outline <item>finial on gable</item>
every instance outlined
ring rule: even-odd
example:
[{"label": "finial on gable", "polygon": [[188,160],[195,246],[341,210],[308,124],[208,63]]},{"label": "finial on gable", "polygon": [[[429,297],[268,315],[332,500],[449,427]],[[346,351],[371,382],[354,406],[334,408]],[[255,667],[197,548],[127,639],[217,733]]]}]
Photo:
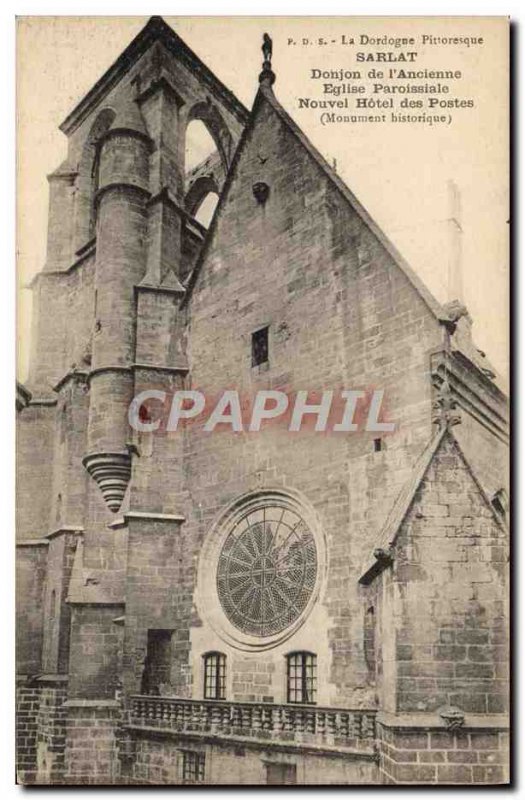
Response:
[{"label": "finial on gable", "polygon": [[268,33],[263,33],[263,40],[262,48],[263,56],[263,60],[262,71],[259,76],[259,83],[271,87],[275,81],[276,77],[272,69],[271,61],[273,49],[273,43],[271,38]]}]

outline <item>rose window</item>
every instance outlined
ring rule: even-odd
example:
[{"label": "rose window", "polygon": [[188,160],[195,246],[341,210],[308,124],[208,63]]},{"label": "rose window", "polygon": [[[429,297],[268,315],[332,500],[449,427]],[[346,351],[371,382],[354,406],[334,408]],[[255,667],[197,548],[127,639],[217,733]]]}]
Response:
[{"label": "rose window", "polygon": [[263,637],[279,633],[293,623],[305,609],[315,588],[318,566],[316,543],[312,533],[303,519],[293,510],[277,506],[267,506],[246,512],[235,525],[226,538],[218,559],[217,579],[217,590],[222,609],[231,623],[245,634]]}]

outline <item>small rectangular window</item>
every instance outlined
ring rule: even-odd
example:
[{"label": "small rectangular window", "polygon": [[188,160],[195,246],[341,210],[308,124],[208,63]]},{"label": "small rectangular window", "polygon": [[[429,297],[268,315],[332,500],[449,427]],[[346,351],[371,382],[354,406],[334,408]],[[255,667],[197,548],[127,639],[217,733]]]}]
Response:
[{"label": "small rectangular window", "polygon": [[274,763],[266,763],[266,785],[293,785],[297,783],[296,772],[296,764]]},{"label": "small rectangular window", "polygon": [[183,784],[195,784],[204,783],[205,773],[205,754],[192,751],[183,751]]},{"label": "small rectangular window", "polygon": [[204,655],[204,699],[224,700],[226,695],[226,657],[223,653],[213,652]]},{"label": "small rectangular window", "polygon": [[374,439],[374,451],[376,452],[380,452],[382,449],[382,442],[381,438],[378,438]]},{"label": "small rectangular window", "polygon": [[308,704],[315,704],[317,691],[317,658],[315,654],[306,652],[298,652],[290,654],[287,658],[287,698],[289,703]]},{"label": "small rectangular window", "polygon": [[252,334],[252,368],[268,362],[269,358],[268,335],[268,326],[257,331]]}]

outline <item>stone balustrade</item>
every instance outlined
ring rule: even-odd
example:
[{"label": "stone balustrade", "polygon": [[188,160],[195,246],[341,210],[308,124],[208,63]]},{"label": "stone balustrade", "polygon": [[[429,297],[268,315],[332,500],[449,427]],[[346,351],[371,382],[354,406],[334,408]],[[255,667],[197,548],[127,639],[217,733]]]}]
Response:
[{"label": "stone balustrade", "polygon": [[195,700],[145,695],[131,696],[128,714],[128,725],[134,728],[151,728],[179,733],[235,739],[240,737],[321,746],[367,750],[373,747],[375,736],[375,711],[366,709],[346,709],[288,704],[284,705],[261,703],[242,703],[208,700]]}]

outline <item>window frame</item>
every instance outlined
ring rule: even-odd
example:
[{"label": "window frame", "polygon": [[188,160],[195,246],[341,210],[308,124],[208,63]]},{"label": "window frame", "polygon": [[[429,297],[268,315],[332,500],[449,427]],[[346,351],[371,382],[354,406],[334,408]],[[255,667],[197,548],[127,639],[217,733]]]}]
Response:
[{"label": "window frame", "polygon": [[[251,364],[252,368],[262,367],[263,366],[269,364],[269,325],[265,325],[252,332],[251,337]],[[259,346],[257,343],[260,337],[265,338],[265,358],[262,360],[258,360],[258,355],[257,351]]]},{"label": "window frame", "polygon": [[[219,651],[209,651],[203,654],[203,693],[204,699],[220,701],[226,700],[226,654]],[[214,670],[214,672],[210,674],[210,670]]]},{"label": "window frame", "polygon": [[[297,705],[317,705],[317,654],[310,651],[294,651],[286,654],[286,693],[287,703]],[[296,671],[292,675],[292,670]]]},{"label": "window frame", "polygon": [[183,785],[205,784],[205,776],[206,764],[205,753],[199,751],[187,750],[182,750],[182,764],[181,768]]}]

